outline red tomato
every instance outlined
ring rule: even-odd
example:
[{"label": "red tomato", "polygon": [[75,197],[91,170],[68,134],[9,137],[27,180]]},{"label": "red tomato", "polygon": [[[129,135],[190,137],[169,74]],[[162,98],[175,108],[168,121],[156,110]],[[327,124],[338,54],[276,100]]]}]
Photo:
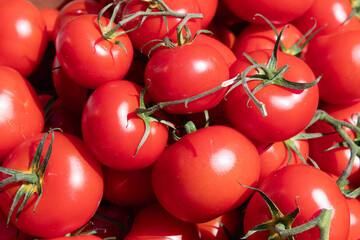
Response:
[{"label": "red tomato", "polygon": [[[323,171],[339,176],[340,176],[347,165],[350,157],[350,149],[345,147],[341,147],[327,151],[324,151],[336,144],[344,141],[338,134],[334,133],[334,134],[327,135],[320,138],[316,138],[309,141],[310,145],[310,156],[318,165]],[[360,102],[349,104],[339,104],[335,105],[331,104],[323,106],[321,109],[323,110],[331,116],[339,120],[345,121],[355,125],[357,124],[357,118],[356,114],[360,114]],[[331,133],[335,131],[330,125],[322,121],[318,121],[307,129],[307,132],[318,133]],[[360,185],[360,160],[356,155],[354,164],[348,179],[357,185]],[[356,134],[347,128],[343,128],[353,140]]]},{"label": "red tomato", "polygon": [[133,223],[132,227],[129,233],[124,240],[150,239],[155,240],[179,239],[184,240],[195,240],[199,239],[199,234],[196,228],[195,224],[187,223],[180,220],[176,218],[171,215],[166,211],[157,203],[153,203],[142,208],[136,216]]},{"label": "red tomato", "polygon": [[350,226],[349,235],[347,240],[358,240],[360,236],[360,200],[358,199],[356,199],[346,198],[350,213]]},{"label": "red tomato", "polygon": [[342,30],[346,31],[360,28],[360,23],[359,19],[355,16],[348,21],[346,21],[353,9],[351,5],[351,1],[345,0],[314,0],[310,8],[301,16],[293,21],[292,23],[297,27],[304,33],[308,31],[313,25],[315,19],[317,24],[316,29],[327,26],[317,33],[317,36],[321,35],[325,35],[337,31]]},{"label": "red tomato", "polygon": [[[309,123],[312,119],[316,111],[318,104],[319,94],[317,85],[304,90],[295,90],[272,84],[270,84],[256,92],[255,97],[265,105],[268,115],[264,117],[252,100],[248,102],[249,98],[242,86],[237,87],[228,94],[223,104],[225,113],[232,125],[237,129],[249,137],[257,141],[271,143],[271,142],[284,141],[294,136],[302,131]],[[278,57],[277,66],[289,65],[291,67],[282,75],[288,81],[300,83],[307,83],[314,82],[316,78],[309,66],[303,61],[297,57],[278,51]],[[240,57],[230,68],[230,78],[236,76],[252,65],[245,57]],[[267,64],[271,56],[272,50],[259,50],[248,54],[258,63],[261,64]],[[252,91],[256,86],[260,84],[259,80],[248,81],[249,89]],[[251,76],[257,74],[257,70],[251,70],[247,76]]]},{"label": "red tomato", "polygon": [[[59,237],[76,230],[85,224],[94,214],[101,200],[103,192],[103,182],[102,173],[100,165],[79,138],[71,135],[55,131],[52,153],[47,167],[44,176],[41,181],[43,188],[42,196],[34,211],[35,203],[39,197],[36,193],[31,196],[25,207],[21,212],[16,220],[16,214],[18,207],[15,208],[11,218],[11,222],[22,231],[28,234],[39,237]],[[33,158],[38,144],[44,134],[37,134],[16,147],[7,157],[3,163],[2,167],[22,171],[28,171],[31,162]],[[16,193],[22,183],[16,182],[3,187],[0,196],[0,208],[7,216]],[[49,135],[45,142],[44,149],[47,149],[50,143]],[[9,176],[1,172],[0,177],[3,180]],[[43,161],[46,151],[43,151],[41,162]]]},{"label": "red tomato", "polygon": [[131,206],[142,205],[155,200],[155,196],[152,188],[151,181],[151,177],[152,167],[150,166],[142,169],[131,171],[119,171],[103,166],[104,180],[104,199],[112,203],[122,206]]},{"label": "red tomato", "polygon": [[[228,67],[222,55],[214,47],[204,44],[191,44],[162,50],[155,54],[149,61],[146,66],[144,79],[149,87],[148,90],[150,97],[157,103],[184,99],[197,95],[220,85],[223,81],[228,80],[229,74]],[[225,93],[226,89],[224,88],[216,92],[189,103],[185,107],[185,104],[181,104],[171,105],[163,108],[169,112],[178,114],[193,113],[200,112],[211,108],[217,105],[222,99]]]},{"label": "red tomato", "polygon": [[[120,80],[127,74],[133,58],[133,50],[131,42],[129,38],[125,33],[113,39],[108,40],[103,38],[97,20],[97,15],[93,14],[88,14],[79,16],[68,22],[62,27],[57,36],[56,41],[56,50],[58,59],[64,70],[71,79],[78,84],[85,87],[94,89],[103,83],[115,80]],[[106,17],[101,17],[101,22],[105,27],[109,21]],[[123,44],[124,48],[119,45],[112,41],[119,41]],[[121,28],[116,33],[124,31]]]},{"label": "red tomato", "polygon": [[[295,165],[289,165],[278,170],[273,173],[260,184],[259,189],[263,191],[276,205],[283,214],[288,214],[296,209],[296,201],[300,209],[300,211],[292,225],[293,228],[309,221],[317,216],[322,208],[332,209],[330,232],[330,236],[329,240],[347,240],[349,230],[350,216],[346,200],[333,179],[326,173],[314,167],[304,164],[299,164]],[[246,209],[244,220],[245,233],[255,226],[271,219],[270,211],[268,206],[259,194],[255,193],[251,199]],[[296,240],[311,239],[320,239],[319,234],[319,229],[316,227],[294,236]],[[269,235],[269,231],[262,231],[254,234],[246,239],[248,240],[263,239],[267,239]]]},{"label": "red tomato", "polygon": [[201,28],[204,29],[210,24],[214,17],[217,9],[218,4],[218,0],[197,0],[201,12],[203,16],[203,17],[201,20]]},{"label": "red tomato", "polygon": [[12,223],[7,224],[7,216],[5,215],[0,211],[0,230],[1,234],[0,236],[0,240],[3,240],[18,239],[16,238],[18,230]]},{"label": "red tomato", "polygon": [[0,138],[0,161],[1,163],[6,154],[23,141],[32,136],[42,131],[44,126],[44,113],[39,99],[36,93],[30,84],[20,73],[13,69],[5,66],[0,66],[0,131],[5,137]]},{"label": "red tomato", "polygon": [[45,23],[47,32],[47,36],[48,42],[53,41],[55,40],[55,36],[54,31],[55,23],[59,13],[59,10],[50,8],[43,8],[45,9],[40,9],[41,12]]},{"label": "red tomato", "polygon": [[267,0],[254,0],[250,1],[244,0],[222,0],[228,7],[232,11],[240,18],[249,22],[264,23],[257,18],[253,18],[255,14],[260,14],[264,16],[270,20],[274,24],[284,24],[289,22],[299,17],[307,11],[311,6],[314,0],[294,0],[290,1],[284,0],[275,0],[271,1]]},{"label": "red tomato", "polygon": [[307,51],[304,52],[303,59],[311,68],[316,75],[324,74],[318,85],[320,94],[320,99],[329,103],[339,104],[355,102],[360,100],[360,92],[353,90],[360,88],[360,79],[356,77],[360,74],[360,30],[356,30],[343,32],[336,34],[319,36],[309,42]]},{"label": "red tomato", "polygon": [[206,28],[211,31],[213,35],[212,36],[220,41],[225,44],[225,45],[231,49],[233,48],[236,38],[236,37],[235,33],[231,30],[229,26],[225,25],[223,22],[217,23],[219,22],[213,22]]},{"label": "red tomato", "polygon": [[248,199],[253,191],[239,187],[238,181],[251,186],[256,186],[258,181],[260,168],[259,161],[259,157],[256,149],[252,142],[239,132],[232,128],[220,125],[216,125],[201,129],[186,135],[166,149],[153,166],[152,181],[154,191],[157,198],[161,205],[170,213],[176,217],[184,221],[197,223],[209,221],[221,215],[238,207]]},{"label": "red tomato", "polygon": [[1,30],[0,37],[0,65],[8,66],[20,72],[23,76],[27,77],[37,68],[40,63],[45,51],[47,43],[46,27],[41,13],[39,9],[29,1],[25,0],[14,0],[10,1],[4,0],[0,0],[0,9],[2,9],[2,13],[0,16],[0,26]]},{"label": "red tomato", "polygon": [[151,121],[150,134],[145,142],[136,155],[137,148],[145,132],[145,122],[135,114],[135,109],[139,107],[139,101],[141,89],[136,83],[123,80],[119,81],[114,81],[104,84],[94,91],[89,98],[85,106],[82,117],[82,131],[84,140],[100,162],[109,167],[122,171],[135,170],[150,166],[160,155],[164,149],[167,143],[168,131],[166,126],[158,122]]},{"label": "red tomato", "polygon": [[[166,36],[175,43],[177,43],[177,35],[176,28],[182,19],[182,18],[167,16],[167,25],[162,16],[148,16],[142,24],[141,26],[130,32],[128,34],[135,48],[145,55],[148,55],[150,50],[159,42],[149,42],[153,40],[163,40]],[[165,4],[174,11],[184,13],[200,13],[199,5],[197,0],[164,0]],[[130,15],[139,11],[145,11],[149,6],[149,2],[138,0],[131,0],[125,7],[122,13],[122,17],[123,19]],[[189,28],[193,36],[201,28],[201,19],[190,19],[186,24]],[[141,16],[130,21],[123,25],[124,30],[129,30],[139,25],[143,17]],[[151,11],[159,11],[156,7]],[[166,25],[169,27],[167,31]],[[153,50],[152,54],[156,52]]]},{"label": "red tomato", "polygon": [[[243,55],[244,52],[247,53],[258,50],[267,49],[274,49],[275,41],[276,43],[277,36],[273,30],[269,25],[265,24],[258,24],[252,23],[245,27],[240,33],[237,37],[233,49],[233,50],[238,59]],[[281,36],[281,41],[286,49],[291,48],[297,41],[303,37],[303,35],[295,26],[291,24],[286,24],[290,27],[287,27]],[[276,28],[279,34],[285,25],[277,25]],[[291,54],[291,52],[288,53]]]},{"label": "red tomato", "polygon": [[77,236],[64,237],[50,238],[45,238],[42,240],[102,240],[102,238],[92,235],[81,235]]}]

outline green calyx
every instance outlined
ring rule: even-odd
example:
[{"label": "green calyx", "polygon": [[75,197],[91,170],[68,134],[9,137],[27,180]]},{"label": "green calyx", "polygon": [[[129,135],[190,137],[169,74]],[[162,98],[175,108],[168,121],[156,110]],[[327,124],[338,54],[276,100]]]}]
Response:
[{"label": "green calyx", "polygon": [[[16,220],[20,214],[28,201],[33,194],[37,193],[38,197],[34,207],[34,212],[42,196],[43,190],[42,184],[46,169],[51,155],[54,137],[54,130],[57,129],[52,129],[45,133],[36,149],[35,155],[30,165],[29,170],[25,171],[19,171],[2,167],[0,167],[0,172],[10,175],[11,176],[5,179],[0,182],[0,189],[9,184],[17,182],[22,182],[22,184],[16,193],[8,215],[7,222],[8,224],[15,208],[19,203],[22,197],[24,197],[17,211],[16,216]],[[44,149],[45,140],[50,133],[52,134],[51,141],[43,161],[41,165],[40,164],[41,157]]]},{"label": "green calyx", "polygon": [[360,1],[358,0],[349,0],[351,1],[351,5],[353,9],[353,10],[350,14],[347,19],[344,23],[345,23],[351,19],[352,18],[356,16],[358,19],[359,21],[360,19]]},{"label": "green calyx", "polygon": [[268,221],[264,223],[258,225],[249,230],[246,234],[242,239],[245,239],[254,234],[261,231],[268,231],[269,235],[268,240],[285,240],[283,239],[295,240],[294,235],[304,232],[312,228],[317,227],[320,229],[320,236],[319,240],[329,240],[329,234],[332,210],[322,209],[318,216],[312,220],[299,226],[292,228],[292,225],[297,216],[300,212],[300,211],[295,198],[296,208],[292,213],[285,215],[281,212],[275,204],[264,192],[259,189],[243,185],[240,183],[241,186],[251,189],[259,193],[266,203],[269,208],[272,218]]}]

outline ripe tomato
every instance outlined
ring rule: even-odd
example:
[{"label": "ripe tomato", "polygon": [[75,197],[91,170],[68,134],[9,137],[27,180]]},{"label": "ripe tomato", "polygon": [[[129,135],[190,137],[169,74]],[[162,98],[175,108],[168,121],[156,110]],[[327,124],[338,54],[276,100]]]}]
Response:
[{"label": "ripe tomato", "polygon": [[166,149],[154,164],[153,168],[152,179],[153,189],[158,200],[163,207],[170,213],[176,217],[184,221],[197,223],[209,221],[221,215],[238,207],[248,199],[253,191],[239,187],[238,181],[243,182],[251,186],[256,186],[258,181],[260,168],[259,161],[259,157],[256,149],[252,142],[242,134],[234,129],[226,126],[214,125],[215,126],[206,127],[186,135]]},{"label": "ripe tomato", "polygon": [[[55,132],[51,156],[44,175],[41,182],[43,188],[42,195],[34,211],[35,203],[39,197],[38,194],[33,194],[28,201],[16,220],[16,214],[18,206],[15,208],[10,220],[18,228],[22,231],[30,235],[40,237],[59,237],[76,230],[88,222],[95,212],[99,205],[103,194],[103,181],[101,168],[99,163],[93,156],[80,139],[71,135],[59,132]],[[3,163],[2,167],[22,171],[28,171],[31,162],[35,154],[36,149],[43,134],[37,134],[17,146],[7,157]],[[0,195],[0,207],[4,214],[8,215],[16,193],[22,183],[16,182],[4,186]],[[50,142],[50,136],[45,141],[44,149],[48,149]],[[1,172],[0,179],[3,180],[9,176]],[[40,163],[44,160],[46,150],[42,152]]]},{"label": "ripe tomato", "polygon": [[[249,137],[257,141],[271,143],[271,142],[284,141],[294,136],[304,130],[315,114],[318,104],[319,94],[317,85],[304,90],[295,90],[272,84],[270,84],[256,92],[255,97],[265,105],[268,115],[264,117],[252,100],[248,102],[249,98],[242,86],[237,87],[228,94],[223,102],[224,111],[231,124],[237,129]],[[307,83],[314,82],[316,78],[309,66],[303,61],[297,57],[278,51],[277,66],[289,65],[290,67],[283,75],[284,79],[292,82],[303,83]],[[244,56],[236,61],[230,68],[230,78],[236,76],[252,65]],[[258,64],[267,64],[270,58],[272,50],[260,50],[248,53]],[[251,92],[262,81],[256,80],[247,82]],[[249,72],[248,76],[256,75],[258,70],[253,70]]]},{"label": "ripe tomato", "polygon": [[[346,200],[333,179],[326,173],[314,167],[304,164],[298,164],[296,165],[289,165],[278,170],[273,173],[262,182],[258,188],[264,192],[276,205],[284,215],[293,212],[296,208],[296,201],[300,209],[300,211],[291,227],[295,227],[305,223],[316,217],[323,208],[332,210],[330,230],[330,240],[347,240],[349,230],[350,216]],[[250,200],[245,212],[244,223],[245,233],[257,225],[265,222],[271,219],[270,209],[260,194],[255,193]],[[296,240],[309,239],[320,239],[319,234],[319,229],[316,227],[294,236]],[[247,238],[248,240],[263,239],[267,239],[269,235],[269,231],[258,232]]]},{"label": "ripe tomato", "polygon": [[0,66],[0,131],[5,137],[0,138],[0,164],[7,153],[23,141],[32,136],[42,131],[44,126],[44,113],[39,98],[31,85],[20,73],[13,69],[5,66]]},{"label": "ripe tomato", "polygon": [[47,36],[47,38],[48,42],[52,42],[55,40],[54,29],[55,23],[59,13],[59,10],[50,8],[43,8],[45,9],[40,9],[40,10],[46,26]]},{"label": "ripe tomato", "polygon": [[[158,52],[151,57],[145,68],[145,83],[149,86],[148,91],[152,99],[157,103],[184,99],[197,95],[220,85],[223,81],[228,80],[229,74],[228,67],[222,55],[214,47],[204,44],[190,44],[173,48],[165,49]],[[166,111],[177,114],[194,113],[210,109],[218,104],[225,95],[226,87],[216,92],[189,103],[185,107],[185,104],[177,104],[164,107]]]},{"label": "ripe tomato", "polygon": [[204,29],[210,24],[214,17],[217,9],[218,4],[218,0],[197,0],[198,4],[199,4],[200,12],[202,13],[203,17],[201,20],[201,28]]},{"label": "ripe tomato", "polygon": [[29,76],[37,68],[40,63],[45,51],[47,43],[47,36],[45,24],[41,13],[39,9],[29,1],[25,0],[14,0],[10,1],[4,0],[0,0],[0,8],[3,12],[0,16],[0,26],[1,30],[0,37],[0,65],[8,66],[15,69],[25,77]]},{"label": "ripe tomato", "polygon": [[[108,40],[103,38],[97,20],[97,15],[93,14],[88,14],[79,16],[68,22],[62,27],[57,36],[56,41],[56,50],[58,59],[65,72],[73,81],[82,86],[93,89],[103,83],[115,80],[121,80],[126,74],[131,64],[133,57],[133,50],[131,42],[129,38],[125,33],[113,39]],[[101,17],[101,22],[105,27],[109,21],[106,17]],[[112,41],[119,41],[123,44],[124,48],[119,45]],[[121,32],[124,30],[120,29],[116,32]]]},{"label": "ripe tomato", "polygon": [[151,165],[160,155],[164,149],[167,143],[168,131],[166,126],[158,122],[151,122],[150,130],[150,134],[145,142],[136,155],[137,148],[145,132],[145,124],[143,120],[135,114],[135,109],[139,107],[141,87],[134,83],[123,80],[114,81],[104,84],[94,91],[89,98],[85,106],[82,117],[82,127],[83,139],[100,162],[109,167],[119,170],[124,171],[140,169]]},{"label": "ripe tomato", "polygon": [[255,14],[260,14],[264,16],[268,19],[274,24],[284,24],[289,22],[299,17],[310,8],[314,0],[292,0],[294,1],[275,0],[271,1],[267,0],[254,0],[250,1],[244,0],[222,0],[228,7],[232,11],[240,18],[249,22],[264,23],[257,18],[253,18]]},{"label": "ripe tomato", "polygon": [[[309,140],[310,146],[310,152],[309,156],[314,160],[323,171],[339,176],[340,176],[347,165],[350,157],[350,149],[345,147],[341,147],[325,151],[334,145],[345,141],[336,133],[328,135],[319,138]],[[320,108],[331,116],[339,120],[345,121],[355,125],[357,124],[357,118],[356,114],[360,114],[360,102],[349,104],[329,104]],[[306,132],[319,133],[333,133],[335,130],[328,124],[322,121],[318,121],[308,128]],[[358,186],[360,183],[360,160],[356,155],[354,164],[348,179]],[[356,134],[347,128],[343,128],[352,139],[354,139]]]},{"label": "ripe tomato", "polygon": [[308,64],[316,75],[324,74],[318,85],[320,94],[320,99],[328,103],[339,104],[355,102],[360,100],[360,92],[353,90],[360,88],[360,79],[356,77],[360,74],[360,29],[358,30],[348,31],[335,34],[319,36],[309,42],[307,51],[304,52],[303,57],[304,61]]},{"label": "ripe tomato", "polygon": [[123,239],[126,240],[147,239],[158,240],[176,239],[189,240],[195,240],[199,239],[199,234],[196,228],[195,224],[187,223],[180,220],[171,215],[161,207],[161,205],[156,202],[144,207],[139,211],[135,218],[131,229],[128,235]]},{"label": "ripe tomato", "polygon": [[346,198],[350,213],[350,225],[349,236],[347,240],[358,240],[360,236],[360,200],[355,198],[356,199]]},{"label": "ripe tomato", "polygon": [[103,239],[94,235],[80,235],[78,236],[63,237],[49,238],[45,238],[42,240],[101,240]]},{"label": "ripe tomato", "polygon": [[[135,48],[145,55],[149,55],[149,51],[160,42],[149,42],[153,40],[162,40],[166,37],[171,38],[169,39],[177,44],[177,35],[176,28],[182,19],[183,18],[179,18],[168,16],[166,17],[167,21],[165,23],[163,16],[148,16],[141,25],[141,26],[130,32],[128,34]],[[200,13],[200,10],[198,0],[164,0],[165,4],[174,11],[184,13]],[[125,7],[122,12],[122,19],[123,19],[139,11],[146,11],[149,6],[149,2],[140,0],[131,0]],[[193,36],[201,28],[201,19],[190,19],[186,24]],[[129,30],[134,28],[139,25],[139,24],[144,17],[140,16],[122,25],[124,30]],[[152,11],[159,11],[156,6]],[[153,54],[155,51],[152,51]]]}]

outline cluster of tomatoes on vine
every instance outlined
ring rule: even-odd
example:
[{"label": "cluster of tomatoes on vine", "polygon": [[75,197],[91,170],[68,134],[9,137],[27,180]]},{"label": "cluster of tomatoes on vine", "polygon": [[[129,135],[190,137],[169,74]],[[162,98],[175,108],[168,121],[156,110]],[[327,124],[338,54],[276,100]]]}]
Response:
[{"label": "cluster of tomatoes on vine", "polygon": [[350,0],[335,1],[313,0],[280,1],[264,0],[249,1],[219,0],[72,0],[60,9],[39,9],[27,0],[0,0],[1,13],[0,62],[0,145],[0,239],[191,239],[285,239],[360,240],[360,172],[359,125],[360,103],[360,35],[359,2]]}]

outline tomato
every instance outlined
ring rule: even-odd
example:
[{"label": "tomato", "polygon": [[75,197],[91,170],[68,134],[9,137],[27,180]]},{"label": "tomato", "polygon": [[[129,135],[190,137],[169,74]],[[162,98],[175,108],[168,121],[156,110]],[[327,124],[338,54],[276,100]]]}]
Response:
[{"label": "tomato", "polygon": [[[314,160],[323,171],[331,173],[337,176],[340,176],[347,165],[350,157],[350,149],[345,147],[341,147],[327,151],[326,150],[338,143],[345,141],[336,133],[328,135],[319,138],[309,140],[310,146],[310,152],[309,156]],[[326,105],[321,108],[323,110],[331,116],[339,120],[345,121],[355,125],[357,124],[357,118],[356,114],[360,114],[360,102],[349,104],[336,104],[338,105],[330,104]],[[333,133],[335,130],[328,124],[322,121],[318,121],[307,129],[307,132],[318,133]],[[356,155],[354,164],[350,174],[347,180],[353,181],[354,184],[359,185],[360,183],[360,160]],[[356,134],[347,128],[343,128],[353,140]]]},{"label": "tomato", "polygon": [[[179,18],[168,16],[166,18],[167,20],[165,24],[163,16],[147,16],[141,25],[141,26],[130,32],[128,34],[131,39],[133,46],[138,50],[145,55],[149,55],[150,49],[160,42],[149,42],[153,40],[163,40],[167,37],[176,44],[177,42],[177,35],[176,28],[182,19],[183,18]],[[198,0],[168,0],[164,3],[171,9],[176,12],[187,13],[200,13],[200,10]],[[132,0],[124,7],[122,14],[122,20],[124,20],[127,16],[135,13],[139,11],[145,11],[149,6],[149,2],[138,0]],[[201,19],[190,19],[186,24],[193,36],[197,31],[201,29]],[[124,30],[129,30],[135,28],[141,21],[143,17],[140,16],[122,25]],[[156,6],[152,11],[159,11]],[[156,51],[151,51],[153,55]],[[166,24],[168,28],[167,30]]]},{"label": "tomato", "polygon": [[31,85],[19,72],[11,68],[4,66],[0,66],[0,131],[5,137],[0,138],[0,161],[1,163],[7,153],[23,141],[42,131],[44,126],[44,113],[39,98]]},{"label": "tomato", "polygon": [[[346,200],[333,179],[326,173],[314,167],[304,164],[298,164],[296,165],[289,165],[274,172],[263,181],[258,188],[264,192],[276,205],[284,215],[293,212],[296,208],[296,202],[300,210],[292,225],[293,228],[309,221],[317,216],[322,208],[332,209],[329,240],[346,240],[349,232],[350,216]],[[255,193],[250,200],[245,212],[244,223],[245,233],[257,225],[265,222],[271,219],[269,207],[259,193]],[[319,234],[319,229],[316,227],[294,236],[296,240],[309,239],[320,239]],[[269,235],[269,231],[258,232],[247,238],[248,240],[263,239],[267,239]]]},{"label": "tomato", "polygon": [[217,9],[218,4],[218,0],[197,0],[201,12],[203,16],[203,17],[201,20],[201,28],[204,29],[210,24],[214,17]]},{"label": "tomato", "polygon": [[7,219],[6,215],[4,215],[0,210],[0,230],[1,234],[0,236],[0,240],[5,240],[16,239],[18,229],[11,223],[7,224]]},{"label": "tomato", "polygon": [[13,68],[19,72],[25,77],[29,76],[37,68],[40,63],[45,51],[47,43],[46,27],[40,10],[30,2],[26,0],[12,0],[14,1],[0,0],[0,7],[3,11],[0,17],[0,26],[1,30],[0,37],[0,65],[7,66]]},{"label": "tomato", "polygon": [[350,226],[349,235],[347,240],[358,240],[360,235],[360,203],[359,199],[354,198],[356,199],[346,198],[350,213]]},{"label": "tomato", "polygon": [[[267,49],[273,49],[277,38],[277,36],[274,31],[269,25],[265,24],[258,24],[252,23],[245,27],[240,33],[237,37],[234,44],[233,51],[238,59],[242,56],[244,52],[247,53],[258,50]],[[281,41],[286,49],[291,48],[299,40],[304,36],[295,26],[291,24],[287,24],[288,26],[285,30],[281,36]],[[279,25],[275,27],[279,34],[285,25]]]},{"label": "tomato", "polygon": [[139,211],[135,218],[131,229],[128,235],[123,239],[126,240],[147,239],[158,240],[175,239],[190,240],[194,240],[199,239],[199,234],[196,228],[195,224],[187,223],[180,220],[176,218],[171,215],[166,211],[156,202],[144,207]]},{"label": "tomato", "polygon": [[259,157],[256,148],[250,140],[242,134],[234,129],[226,126],[215,125],[209,127],[203,128],[186,135],[176,142],[165,149],[153,166],[152,179],[153,189],[156,196],[161,205],[171,214],[184,221],[197,223],[209,221],[221,215],[238,207],[248,199],[253,191],[239,187],[238,181],[251,186],[256,186],[258,182],[260,168],[259,161]]},{"label": "tomato", "polygon": [[41,12],[45,23],[47,32],[47,36],[48,42],[53,41],[55,40],[54,29],[56,20],[58,16],[59,12],[59,10],[50,8],[43,8],[45,9],[40,9]]},{"label": "tomato", "polygon": [[360,82],[357,77],[360,73],[360,37],[359,39],[360,30],[356,30],[343,32],[336,34],[319,36],[309,42],[307,51],[304,52],[303,57],[304,61],[309,65],[315,74],[322,74],[323,76],[319,84],[320,99],[328,103],[339,104],[355,102],[360,100],[360,93],[353,90],[360,87]]},{"label": "tomato", "polygon": [[346,21],[353,9],[351,5],[351,1],[345,0],[314,0],[310,8],[301,16],[293,21],[292,23],[297,27],[304,33],[308,31],[313,25],[315,19],[317,24],[316,29],[318,29],[321,27],[325,27],[317,33],[317,36],[324,35],[331,33],[335,31],[344,31],[356,29],[360,29],[360,23],[359,19],[355,16],[348,21]]},{"label": "tomato", "polygon": [[112,203],[122,206],[131,206],[142,205],[155,200],[155,196],[152,187],[151,182],[151,178],[152,166],[147,167],[142,169],[130,171],[119,171],[103,166],[104,180],[104,199]]},{"label": "tomato", "polygon": [[145,132],[145,124],[143,120],[135,114],[135,109],[139,107],[140,95],[141,87],[134,83],[123,80],[109,82],[102,85],[91,94],[85,106],[82,116],[82,132],[84,141],[102,164],[111,168],[122,171],[135,170],[150,166],[160,155],[164,149],[167,143],[168,131],[166,126],[158,122],[151,122],[150,133],[147,139],[136,155],[136,152],[139,144]]},{"label": "tomato", "polygon": [[[162,50],[152,56],[146,66],[144,78],[148,87],[148,92],[151,97],[156,103],[180,100],[191,97],[212,89],[220,85],[223,81],[228,80],[229,74],[228,67],[222,55],[215,48],[205,44],[190,44]],[[187,104],[177,104],[164,107],[164,110],[173,113],[179,114],[200,112],[211,108],[217,105],[225,95],[226,87],[209,95]]]},{"label": "tomato", "polygon": [[[318,104],[319,94],[317,85],[303,90],[295,90],[272,84],[269,84],[256,92],[255,97],[264,104],[268,115],[264,117],[252,100],[248,101],[249,97],[242,86],[237,87],[228,94],[223,102],[224,111],[231,124],[237,129],[249,137],[257,141],[271,143],[271,142],[284,141],[294,136],[302,131],[311,121],[316,111]],[[310,67],[303,61],[297,57],[278,51],[277,60],[277,67],[288,65],[290,68],[284,73],[283,78],[291,82],[304,83],[314,82],[316,78]],[[240,57],[230,68],[230,78],[236,76],[252,65],[245,57]],[[271,56],[272,50],[259,50],[249,53],[249,54],[258,64],[267,64]],[[258,80],[248,81],[249,88],[251,91],[262,82]],[[251,70],[247,76],[251,76],[257,74],[257,70]]]},{"label": "tomato", "polygon": [[[113,39],[109,40],[103,38],[97,20],[97,15],[93,14],[88,14],[79,16],[68,22],[62,27],[57,36],[56,41],[56,50],[58,59],[66,74],[76,83],[84,87],[94,89],[103,83],[115,80],[121,80],[126,74],[130,67],[133,57],[133,50],[131,42],[126,33],[123,34]],[[109,21],[106,17],[101,17],[101,22],[105,27]],[[111,41],[120,41],[123,45],[123,47],[113,42]],[[124,31],[120,28],[117,33]]]},{"label": "tomato", "polygon": [[257,18],[253,18],[255,14],[260,14],[264,16],[268,19],[274,24],[284,24],[289,22],[299,17],[310,8],[314,0],[295,0],[291,1],[281,0],[282,1],[276,0],[271,1],[267,0],[255,0],[251,1],[243,0],[223,0],[227,7],[240,18],[249,22],[264,23]]},{"label": "tomato", "polygon": [[211,31],[213,35],[212,36],[217,39],[223,43],[231,49],[233,48],[235,41],[236,37],[235,33],[231,30],[229,26],[228,26],[223,23],[212,22],[207,28],[207,29]]},{"label": "tomato", "polygon": [[50,238],[45,238],[42,240],[101,240],[102,238],[92,235],[81,235],[77,236],[64,237]]},{"label": "tomato", "polygon": [[[92,217],[99,205],[103,194],[103,182],[102,173],[100,165],[80,139],[71,135],[59,132],[55,132],[51,157],[41,182],[43,189],[41,198],[35,209],[35,202],[39,199],[39,194],[33,194],[28,201],[16,220],[16,214],[18,206],[15,208],[10,220],[18,228],[27,234],[39,237],[59,237],[76,230],[86,223]],[[38,134],[26,140],[15,148],[7,157],[3,163],[2,167],[22,171],[28,171],[30,163],[34,156],[36,149],[43,134]],[[3,186],[0,195],[0,207],[3,213],[8,214],[16,193],[22,183],[20,181]],[[44,149],[48,149],[50,142],[49,135],[45,142]],[[9,176],[1,172],[0,179],[3,180]],[[46,150],[43,152],[40,163],[44,160]]]}]

